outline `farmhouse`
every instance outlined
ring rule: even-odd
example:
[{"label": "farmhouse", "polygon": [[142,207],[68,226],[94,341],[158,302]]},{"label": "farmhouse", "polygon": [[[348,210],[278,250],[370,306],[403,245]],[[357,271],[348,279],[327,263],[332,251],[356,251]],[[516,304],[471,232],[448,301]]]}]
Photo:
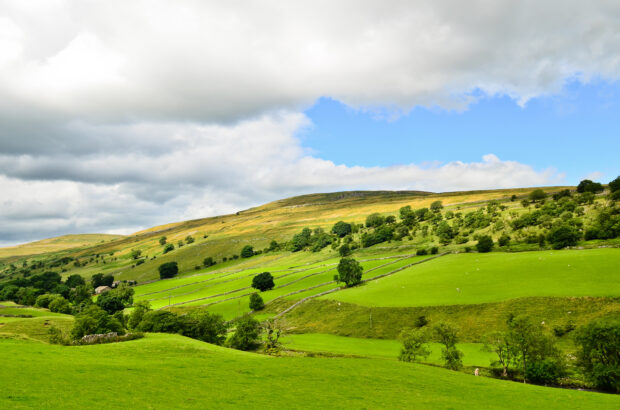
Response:
[{"label": "farmhouse", "polygon": [[107,286],[100,286],[95,289],[95,294],[97,294],[98,295],[109,291],[113,289]]}]

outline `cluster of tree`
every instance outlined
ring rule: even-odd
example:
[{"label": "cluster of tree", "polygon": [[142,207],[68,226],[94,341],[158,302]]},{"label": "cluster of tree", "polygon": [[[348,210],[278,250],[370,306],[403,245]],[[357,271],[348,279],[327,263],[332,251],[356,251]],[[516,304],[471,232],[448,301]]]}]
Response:
[{"label": "cluster of tree", "polygon": [[293,252],[302,251],[300,250],[308,249],[315,253],[332,244],[335,235],[333,236],[325,232],[322,228],[319,227],[312,230],[305,228],[299,233],[294,235],[287,245],[287,249]]},{"label": "cluster of tree", "polygon": [[[0,300],[10,300],[22,305],[27,305],[31,306],[35,305],[38,297],[45,294],[58,296],[66,300],[70,298],[77,288],[86,284],[85,280],[79,275],[71,275],[63,282],[61,276],[56,272],[46,272],[25,278],[15,279],[0,284]],[[62,313],[66,313],[64,307]],[[54,307],[58,304],[53,304]]]},{"label": "cluster of tree", "polygon": [[403,344],[398,360],[409,362],[414,362],[427,357],[430,353],[428,347],[428,343],[433,339],[442,344],[442,357],[447,368],[454,370],[462,369],[462,361],[463,353],[455,346],[458,342],[458,329],[447,323],[439,323],[431,329],[425,326],[429,323],[423,315],[416,322],[414,328],[404,329],[400,335],[400,339]]}]

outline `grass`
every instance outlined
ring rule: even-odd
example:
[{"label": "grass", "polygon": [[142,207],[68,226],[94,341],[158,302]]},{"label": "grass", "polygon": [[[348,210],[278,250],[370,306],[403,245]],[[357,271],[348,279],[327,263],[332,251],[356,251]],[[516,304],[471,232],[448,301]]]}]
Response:
[{"label": "grass", "polygon": [[[390,339],[373,339],[346,337],[327,334],[290,334],[281,338],[284,348],[307,352],[330,353],[397,360],[402,345],[401,341]],[[476,366],[485,367],[489,366],[491,360],[496,360],[495,354],[483,351],[483,345],[479,343],[459,343],[456,347],[464,353],[463,360],[464,366]],[[434,364],[442,364],[441,353],[442,345],[435,343],[429,343],[428,347],[431,353],[423,362]]]},{"label": "grass", "polygon": [[353,288],[327,295],[322,298],[369,306],[395,307],[404,306],[429,306],[486,303],[522,297],[545,296],[555,297],[570,296],[620,296],[620,249],[595,249],[512,253],[466,254],[449,255],[405,270],[394,275]]},{"label": "grass", "polygon": [[[62,315],[60,316],[47,316],[9,321],[4,324],[0,325],[0,336],[13,336],[24,337],[44,342],[49,342],[49,329],[53,326],[57,327],[66,332],[70,331],[73,325],[73,316]],[[0,318],[0,322],[5,322],[1,319],[12,319],[10,318]]]},{"label": "grass", "polygon": [[264,408],[375,408],[379,407],[404,408],[476,408],[613,408],[619,406],[618,396],[562,389],[554,389],[471,376],[438,368],[386,360],[364,359],[287,357],[274,358],[230,350],[174,335],[149,334],[146,338],[123,343],[73,347],[57,346],[10,339],[0,339],[3,362],[0,368],[0,378],[3,382],[0,392],[0,408],[126,408],[145,407],[168,408],[237,408],[241,407]]}]

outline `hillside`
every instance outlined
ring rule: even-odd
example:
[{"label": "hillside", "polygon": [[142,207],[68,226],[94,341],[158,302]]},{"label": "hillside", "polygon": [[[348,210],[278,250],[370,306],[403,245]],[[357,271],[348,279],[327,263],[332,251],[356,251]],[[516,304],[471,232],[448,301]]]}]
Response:
[{"label": "hillside", "polygon": [[66,235],[42,240],[20,245],[7,247],[0,247],[0,259],[21,256],[33,256],[77,248],[91,247],[98,244],[117,240],[124,237],[121,235],[99,234],[76,234],[72,235]]}]

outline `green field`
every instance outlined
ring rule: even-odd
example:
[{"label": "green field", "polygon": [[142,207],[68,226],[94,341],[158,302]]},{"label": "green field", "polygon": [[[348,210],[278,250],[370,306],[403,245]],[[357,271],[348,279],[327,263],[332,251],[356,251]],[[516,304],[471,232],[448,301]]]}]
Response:
[{"label": "green field", "polygon": [[453,305],[494,302],[528,296],[547,296],[551,297],[566,296],[620,296],[620,249],[596,249],[511,253],[467,254],[448,255],[421,265],[417,265],[391,276],[356,287],[327,295],[322,298],[369,306],[383,306],[388,307]]},{"label": "green field", "polygon": [[123,343],[77,347],[66,347],[9,339],[0,339],[0,350],[4,359],[0,371],[0,407],[5,408],[206,408],[238,407],[267,408],[299,407],[308,408],[473,408],[575,408],[588,409],[616,408],[620,402],[618,396],[562,389],[554,389],[478,377],[427,366],[377,359],[285,357],[277,358],[230,350],[174,335],[152,334],[143,339]]}]

